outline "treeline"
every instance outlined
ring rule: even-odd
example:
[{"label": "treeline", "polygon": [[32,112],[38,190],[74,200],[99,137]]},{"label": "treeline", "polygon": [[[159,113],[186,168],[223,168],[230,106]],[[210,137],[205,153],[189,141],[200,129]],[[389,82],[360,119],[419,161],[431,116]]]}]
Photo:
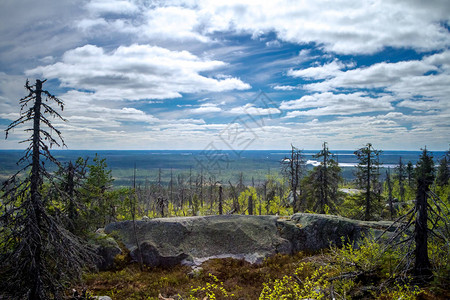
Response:
[{"label": "treeline", "polygon": [[[344,183],[339,165],[325,142],[322,150],[315,155],[321,163],[308,171],[301,150],[292,146],[291,155],[280,162],[280,173],[267,176],[263,182],[245,178],[245,173],[239,173],[234,181],[222,182],[217,180],[214,174],[206,172],[191,173],[187,175],[170,173],[170,181],[162,182],[162,172],[160,168],[158,178],[139,183],[134,179],[128,188],[113,188],[113,179],[104,158],[95,157],[92,164],[83,166],[87,169],[76,171],[87,176],[77,178],[75,198],[82,212],[88,212],[85,218],[98,220],[93,226],[101,226],[112,221],[130,219],[133,212],[138,217],[159,217],[228,214],[271,215],[271,214],[286,215],[298,212],[330,213],[357,219],[371,220],[392,219],[414,205],[418,168],[410,163],[403,163],[401,157],[396,168],[383,169],[379,161],[381,151],[374,149],[370,143],[354,152],[360,161],[355,173],[356,181]],[[433,180],[431,189],[443,199],[448,199],[449,166],[448,168],[449,151],[435,168],[433,161]],[[424,153],[432,158],[430,152],[424,149]],[[385,172],[383,181],[381,171]],[[62,168],[59,173],[65,173]]]}]

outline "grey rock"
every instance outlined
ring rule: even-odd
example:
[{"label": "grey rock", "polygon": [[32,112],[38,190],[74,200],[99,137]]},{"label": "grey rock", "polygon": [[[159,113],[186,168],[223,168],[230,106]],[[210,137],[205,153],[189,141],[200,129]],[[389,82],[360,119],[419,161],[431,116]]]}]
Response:
[{"label": "grey rock", "polygon": [[[231,257],[242,258],[252,262],[257,262],[271,255],[278,253],[291,253],[292,251],[289,241],[279,236],[276,225],[277,216],[257,216],[223,215],[221,216],[191,217],[163,218],[146,221],[136,221],[137,237],[141,247],[143,262],[148,265],[155,266],[178,264],[182,262],[186,264],[195,265],[210,258],[219,257]],[[138,261],[138,251],[133,232],[133,225],[131,221],[108,224],[105,229],[105,233],[113,233],[119,237],[126,247],[130,250],[130,254],[134,260]]]},{"label": "grey rock", "polygon": [[[356,243],[366,236],[378,237],[387,229],[392,225],[392,222],[386,221],[363,221],[355,220],[333,215],[298,213],[288,218],[280,218],[277,222],[280,234],[280,236],[290,241],[294,252],[303,251],[317,251],[328,248],[332,245],[340,247],[345,242]],[[392,231],[396,228],[391,228]]]},{"label": "grey rock", "polygon": [[[143,262],[150,266],[170,266],[182,263],[193,266],[197,266],[208,259],[229,257],[246,260],[252,263],[258,263],[277,253],[288,254],[300,251],[316,251],[327,248],[332,244],[340,246],[343,240],[353,242],[360,240],[365,235],[372,233],[376,236],[391,225],[391,222],[370,222],[358,221],[331,215],[308,214],[300,213],[289,217],[264,216],[225,215],[217,216],[165,218],[136,221],[136,236],[139,243]],[[105,233],[111,234],[121,241],[130,252],[132,258],[138,262],[139,253],[131,221],[126,221],[108,224],[105,228]]]},{"label": "grey rock", "polygon": [[110,237],[103,233],[96,233],[96,237],[93,242],[95,246],[96,251],[98,258],[95,263],[98,269],[102,271],[112,269],[114,266],[114,259],[117,255],[123,253],[117,242],[113,239],[115,238]]}]

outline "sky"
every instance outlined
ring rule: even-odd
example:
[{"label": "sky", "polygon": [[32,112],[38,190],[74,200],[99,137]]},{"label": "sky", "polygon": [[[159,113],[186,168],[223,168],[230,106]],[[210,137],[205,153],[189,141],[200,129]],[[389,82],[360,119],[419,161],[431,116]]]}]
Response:
[{"label": "sky", "polygon": [[[237,0],[217,1],[75,0],[1,0],[0,5],[0,128],[4,130],[20,113],[19,99],[27,95],[24,85],[26,80],[47,79],[44,88],[64,101],[63,121],[51,118],[53,125],[61,131],[68,149],[102,150],[107,149],[141,150],[164,149],[195,149],[209,151],[255,149],[289,149],[291,144],[301,149],[319,149],[325,140],[331,149],[342,150],[358,149],[369,143],[382,150],[419,150],[425,146],[432,150],[448,150],[450,141],[450,2],[446,0],[319,0],[253,1]],[[28,138],[25,126],[15,129],[6,139],[0,138],[0,149],[20,149],[26,146],[17,142]]]}]

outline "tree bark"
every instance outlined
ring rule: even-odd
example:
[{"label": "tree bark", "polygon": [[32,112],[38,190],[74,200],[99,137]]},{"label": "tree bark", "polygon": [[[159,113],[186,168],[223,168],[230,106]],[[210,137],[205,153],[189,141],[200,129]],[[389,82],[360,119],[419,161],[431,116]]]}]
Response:
[{"label": "tree bark", "polygon": [[219,215],[222,215],[223,213],[223,204],[222,200],[223,202],[222,197],[223,191],[222,186],[219,186],[219,209],[218,207],[219,211]]},{"label": "tree bark", "polygon": [[428,220],[427,211],[427,193],[428,187],[424,183],[419,180],[418,192],[416,202],[417,211],[417,215],[415,223],[415,246],[416,244],[415,253],[415,258],[414,275],[417,277],[426,277],[432,275],[431,266],[428,255],[428,249],[427,245],[428,237],[427,218]]},{"label": "tree bark", "polygon": [[40,80],[36,80],[36,100],[33,107],[34,115],[33,123],[32,158],[31,181],[30,187],[31,199],[31,207],[29,214],[31,218],[31,226],[30,230],[31,234],[29,243],[34,260],[30,270],[33,282],[29,296],[29,299],[41,299],[42,281],[41,275],[42,261],[41,253],[42,251],[42,242],[40,233],[41,223],[41,212],[42,206],[39,188],[41,179],[40,160],[40,122],[42,98],[41,99],[42,87],[42,83]]},{"label": "tree bark", "polygon": [[251,194],[248,198],[248,213],[249,215],[253,215],[253,199]]}]

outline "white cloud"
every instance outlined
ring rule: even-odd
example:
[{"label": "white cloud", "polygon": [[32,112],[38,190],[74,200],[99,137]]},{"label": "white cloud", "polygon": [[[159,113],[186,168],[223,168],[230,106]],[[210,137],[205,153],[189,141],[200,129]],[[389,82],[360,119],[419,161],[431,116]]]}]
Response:
[{"label": "white cloud", "polygon": [[[357,89],[377,89],[372,93],[376,94],[380,93],[380,89],[391,94],[395,99],[404,101],[399,104],[399,106],[414,108],[413,102],[417,102],[416,106],[420,104],[422,100],[429,101],[433,100],[441,103],[438,108],[443,109],[450,93],[450,56],[450,50],[424,57],[420,60],[401,61],[394,63],[383,62],[374,64],[368,67],[356,68],[344,71],[337,71],[330,77],[326,77],[321,81],[309,84],[303,85],[303,89],[316,92],[323,92]],[[330,74],[328,66],[324,66],[322,70],[318,67],[311,73],[320,74],[314,78],[319,79],[322,74]],[[302,75],[307,76],[314,76],[306,69]],[[431,102],[423,102],[422,104],[431,104]]]},{"label": "white cloud", "polygon": [[299,89],[301,88],[297,86],[285,85],[276,85],[272,87],[274,88],[273,89],[277,90],[286,91],[290,91],[298,89]]},{"label": "white cloud", "polygon": [[[275,32],[279,40],[300,44],[316,43],[327,51],[344,54],[361,53],[374,53],[386,47],[411,48],[421,51],[447,48],[450,44],[450,36],[447,29],[442,24],[449,23],[450,5],[446,0],[426,1],[401,1],[393,0],[356,2],[351,0],[333,1],[335,2],[313,0],[294,2],[286,0],[260,2],[237,0],[222,2],[204,0],[200,1],[176,1],[150,5],[133,1],[128,2],[129,7],[125,6],[125,1],[117,1],[126,11],[134,13],[137,5],[139,9],[138,15],[109,20],[108,24],[117,30],[135,34],[141,37],[169,39],[190,39],[206,42],[210,41],[213,34],[219,32],[247,33],[255,38],[269,32]],[[90,11],[97,12],[111,9],[115,6],[96,0],[86,6]]]},{"label": "white cloud", "polygon": [[27,71],[28,75],[41,74],[47,78],[56,78],[60,80],[63,86],[79,89],[83,89],[94,92],[91,96],[98,99],[121,100],[160,99],[181,97],[181,93],[212,92],[218,92],[236,89],[241,90],[250,88],[250,86],[239,79],[231,77],[219,80],[200,75],[199,72],[210,71],[225,66],[225,62],[206,60],[202,59],[186,51],[172,51],[160,47],[136,44],[127,47],[122,46],[111,52],[107,53],[100,47],[88,45],[68,51],[64,54],[62,61],[51,65],[43,66]]},{"label": "white cloud", "polygon": [[248,103],[243,106],[231,108],[227,113],[239,115],[261,116],[273,115],[277,115],[281,113],[282,112],[278,109],[273,107],[266,108],[256,107],[252,103]]},{"label": "white cloud", "polygon": [[222,109],[221,108],[217,106],[217,104],[210,103],[207,103],[200,105],[198,108],[190,109],[187,111],[193,114],[198,114],[217,113],[222,111]]},{"label": "white cloud", "polygon": [[446,110],[450,110],[449,103],[444,103],[439,101],[427,100],[413,100],[415,101],[408,100],[404,100],[397,104],[397,106],[410,108],[416,110],[424,111],[437,110],[445,109]]},{"label": "white cloud", "polygon": [[94,15],[111,14],[132,14],[138,12],[139,9],[137,5],[132,2],[124,0],[91,0],[90,2],[86,3],[85,7],[88,11]]},{"label": "white cloud", "polygon": [[388,95],[381,95],[376,97],[372,97],[361,92],[346,94],[334,94],[330,92],[325,93],[319,93],[304,96],[297,100],[283,101],[280,106],[281,109],[286,110],[296,110],[287,113],[285,118],[293,118],[299,116],[312,116],[335,115],[352,115],[366,113],[395,110],[391,103],[395,99]]},{"label": "white cloud", "polygon": [[[436,67],[417,60],[415,61],[403,61],[395,63],[388,63],[384,62],[375,64],[368,67],[359,68],[343,71],[335,72],[334,75],[321,82],[304,85],[304,89],[321,91],[339,88],[381,88],[393,85],[413,76],[420,76],[429,71],[437,70]],[[327,69],[322,72],[326,73]],[[320,72],[318,69],[316,72]]]},{"label": "white cloud", "polygon": [[304,69],[295,70],[291,69],[287,72],[287,75],[295,78],[298,77],[302,77],[308,79],[314,79],[314,80],[330,78],[335,77],[342,72],[341,70],[347,67],[352,67],[354,64],[349,64],[347,65],[335,59],[331,62],[323,65],[322,66],[312,67]]}]

